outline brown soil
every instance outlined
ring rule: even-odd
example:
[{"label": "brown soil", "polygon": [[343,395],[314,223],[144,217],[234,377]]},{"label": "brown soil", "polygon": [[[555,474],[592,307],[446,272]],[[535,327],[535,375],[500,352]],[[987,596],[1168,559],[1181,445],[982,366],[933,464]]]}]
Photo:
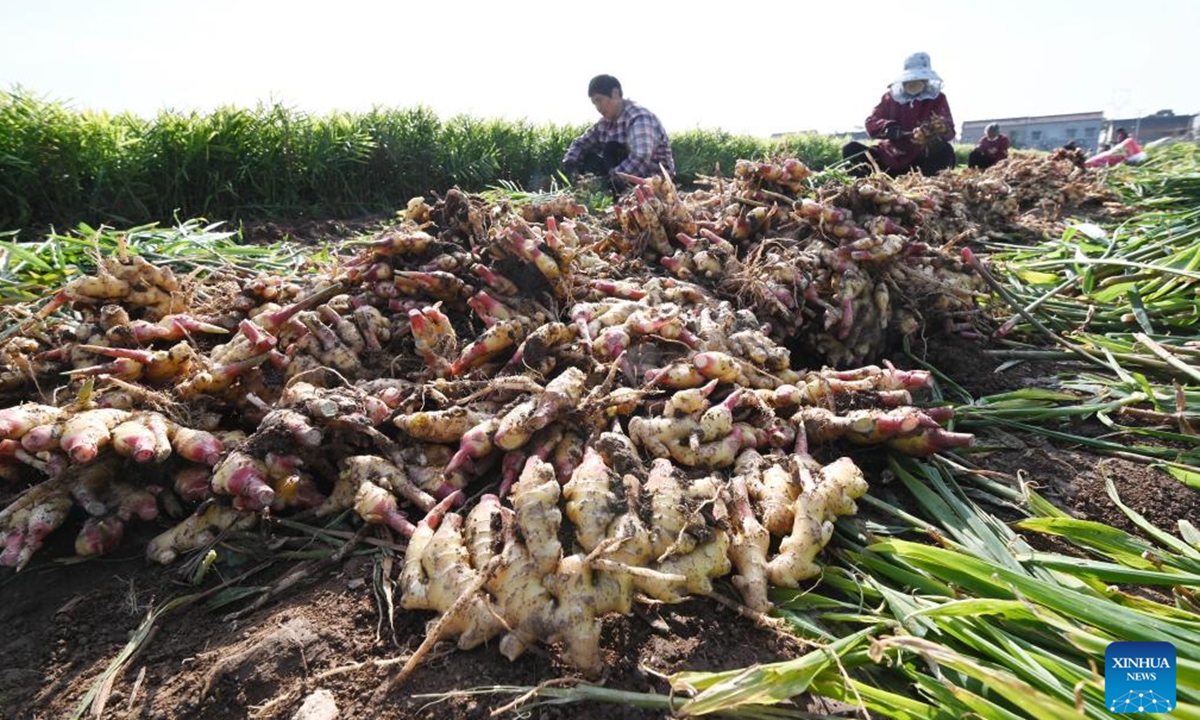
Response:
[{"label": "brown soil", "polygon": [[[371,560],[354,559],[284,596],[283,600],[236,622],[198,605],[165,619],[145,651],[114,684],[104,718],[291,718],[308,695],[321,688],[331,691],[344,718],[370,716],[370,694],[398,668],[357,670],[321,679],[315,677],[331,669],[371,659],[382,660],[404,654],[421,641],[429,614],[396,612],[396,643],[384,625],[381,640],[376,637],[380,615],[371,596]],[[151,606],[188,591],[171,580],[170,573],[134,558],[63,567],[52,564],[31,568],[3,585],[4,610],[0,612],[0,644],[7,658],[0,672],[0,716],[7,718],[66,718],[109,663],[118,655]],[[608,620],[602,637],[609,668],[605,684],[625,690],[665,692],[665,685],[656,675],[688,669],[729,669],[796,656],[803,648],[794,638],[757,627],[711,601],[694,600],[678,605],[644,609],[638,616]],[[509,663],[491,646],[464,652],[444,648],[428,658],[389,699],[383,718],[486,718],[491,710],[514,700],[514,695],[448,696],[458,691],[491,686],[530,686],[571,673],[547,652],[533,653]],[[537,718],[652,718],[662,713],[606,706],[544,708],[534,712]],[[271,577],[265,574],[252,581],[266,583]],[[263,713],[263,705],[281,699]]]},{"label": "brown soil", "polygon": [[[993,432],[982,439],[990,446],[1004,448],[973,459],[986,468],[1015,476],[1018,472],[1054,504],[1077,517],[1104,523],[1134,533],[1141,533],[1132,522],[1108,497],[1105,479],[1110,478],[1114,483],[1122,503],[1141,514],[1161,529],[1174,532],[1178,520],[1200,518],[1200,495],[1167,474],[1146,464],[1092,453],[1086,448],[1057,446],[1042,437]],[[1085,366],[1071,363],[1028,362],[997,373],[1002,361],[985,354],[986,344],[952,339],[928,347],[926,360],[951,377],[976,398],[1031,386],[1047,386],[1054,376],[1078,371]],[[1095,423],[1072,428],[1073,433],[1087,436],[1101,434],[1108,430]],[[1137,438],[1139,443],[1154,444],[1152,440]]]},{"label": "brown soil", "polygon": [[394,221],[394,215],[380,213],[342,220],[312,220],[298,221],[276,220],[256,220],[243,222],[241,230],[245,241],[252,244],[268,244],[283,241],[288,241],[304,244],[320,244],[341,240],[348,240],[378,231],[388,223]]},{"label": "brown soil", "polygon": [[[309,695],[322,689],[331,693],[343,718],[369,717],[371,693],[397,668],[359,670],[321,677],[322,673],[354,663],[400,656],[419,645],[429,613],[395,612],[395,637],[383,621],[372,592],[373,556],[363,556],[322,572],[242,619],[230,620],[222,615],[246,603],[211,611],[201,603],[166,617],[144,650],[113,683],[104,718],[292,718]],[[68,718],[103,670],[112,663],[151,608],[193,590],[179,582],[171,569],[147,565],[135,548],[144,546],[145,537],[126,542],[128,557],[74,565],[58,564],[48,558],[69,555],[71,538],[60,531],[33,566],[18,575],[0,573],[0,718]],[[707,599],[643,610],[639,616],[607,619],[603,641],[609,665],[605,685],[616,689],[665,693],[664,672],[737,668],[796,656],[803,650],[796,640],[761,628]],[[1036,437],[988,437],[999,449],[971,458],[986,468],[1035,481],[1045,495],[1072,514],[1138,532],[1104,492],[1104,475],[1114,479],[1124,502],[1164,529],[1172,531],[1178,518],[1200,518],[1200,495],[1147,465],[1093,455],[1080,448],[1057,447]],[[380,718],[486,718],[492,710],[513,700],[513,695],[468,695],[461,691],[490,686],[530,686],[571,673],[544,650],[508,662],[491,646],[464,652],[441,647],[386,701]],[[998,364],[976,344],[958,341],[930,347],[928,358],[977,396],[1011,389],[1066,369],[1049,363],[1030,364],[1004,373],[993,373]],[[664,713],[596,703],[533,708],[528,718],[655,718]],[[298,566],[287,562],[246,580],[242,585],[264,585]],[[1038,547],[1065,550],[1051,539],[1040,539]],[[864,460],[863,466],[871,476],[880,469]]]}]

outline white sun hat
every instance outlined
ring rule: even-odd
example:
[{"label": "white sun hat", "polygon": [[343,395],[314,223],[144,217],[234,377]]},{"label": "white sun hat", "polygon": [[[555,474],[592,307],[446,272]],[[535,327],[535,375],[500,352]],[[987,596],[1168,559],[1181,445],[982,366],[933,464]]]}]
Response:
[{"label": "white sun hat", "polygon": [[919,80],[930,81],[938,83],[942,82],[940,76],[932,69],[929,55],[924,52],[916,52],[905,59],[903,72],[893,82],[900,83]]}]

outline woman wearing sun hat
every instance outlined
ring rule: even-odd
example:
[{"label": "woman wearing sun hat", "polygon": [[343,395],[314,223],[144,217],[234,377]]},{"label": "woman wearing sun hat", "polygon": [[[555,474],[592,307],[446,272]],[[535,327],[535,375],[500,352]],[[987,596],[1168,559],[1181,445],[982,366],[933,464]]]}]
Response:
[{"label": "woman wearing sun hat", "polygon": [[955,165],[954,151],[949,141],[955,136],[954,123],[946,97],[941,90],[943,81],[931,66],[929,55],[923,52],[911,54],[904,62],[904,70],[893,82],[864,124],[868,135],[882,141],[873,146],[852,142],[843,147],[843,158],[860,160],[851,171],[857,174],[866,174],[870,169],[864,156],[869,155],[880,169],[893,176],[915,170],[928,176]]}]

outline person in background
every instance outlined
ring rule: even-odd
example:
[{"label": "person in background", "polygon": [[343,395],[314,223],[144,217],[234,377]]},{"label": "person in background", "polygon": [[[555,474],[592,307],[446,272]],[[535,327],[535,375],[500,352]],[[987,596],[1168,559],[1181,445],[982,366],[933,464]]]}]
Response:
[{"label": "person in background", "polygon": [[620,82],[612,75],[598,75],[589,81],[588,94],[601,119],[571,143],[562,161],[564,173],[573,181],[583,174],[593,174],[607,178],[615,195],[625,187],[626,181],[621,178],[621,173],[645,179],[660,172],[660,166],[673,176],[675,171],[675,164],[668,136],[657,116],[634,101],[624,98]]},{"label": "person in background", "polygon": [[990,123],[986,127],[984,136],[980,140],[977,146],[969,155],[968,164],[969,168],[985,169],[1003,160],[1007,159],[1010,146],[1009,138],[1000,132],[998,123]]},{"label": "person in background", "polygon": [[1112,147],[1102,151],[1091,157],[1084,163],[1085,167],[1094,168],[1110,167],[1124,163],[1137,164],[1146,160],[1146,155],[1135,139],[1129,136],[1128,132],[1123,126],[1116,130]]},{"label": "person in background", "polygon": [[864,123],[868,136],[882,141],[872,146],[853,141],[843,147],[843,159],[858,161],[851,169],[852,174],[862,176],[871,172],[865,158],[869,157],[884,171],[893,177],[914,170],[926,175],[931,175],[954,166],[956,161],[951,141],[955,135],[955,127],[946,96],[941,89],[944,81],[932,70],[929,54],[920,51],[905,59],[903,72],[895,79]]}]

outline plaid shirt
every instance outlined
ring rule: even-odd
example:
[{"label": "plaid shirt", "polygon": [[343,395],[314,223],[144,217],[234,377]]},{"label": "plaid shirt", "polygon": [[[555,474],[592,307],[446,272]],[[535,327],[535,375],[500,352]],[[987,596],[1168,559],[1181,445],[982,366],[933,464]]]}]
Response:
[{"label": "plaid shirt", "polygon": [[659,172],[660,163],[673,176],[675,172],[675,165],[667,134],[660,121],[654,114],[630,100],[624,100],[624,108],[620,116],[613,122],[603,118],[571,144],[563,160],[564,164],[580,162],[584,156],[593,151],[601,151],[607,142],[618,142],[624,144],[629,152],[628,157],[617,166],[614,171],[644,178]]}]

